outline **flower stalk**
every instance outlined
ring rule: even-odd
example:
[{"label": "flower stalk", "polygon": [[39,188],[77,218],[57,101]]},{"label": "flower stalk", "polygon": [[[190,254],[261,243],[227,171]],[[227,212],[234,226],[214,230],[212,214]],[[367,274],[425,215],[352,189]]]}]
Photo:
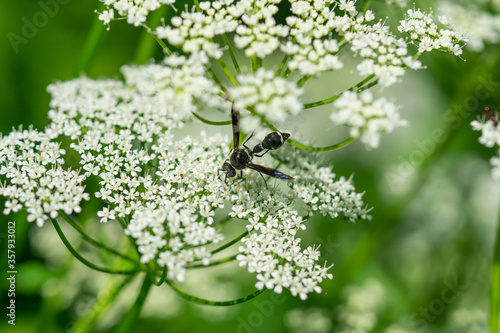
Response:
[{"label": "flower stalk", "polygon": [[124,274],[124,275],[137,273],[142,269],[122,270],[117,270],[99,266],[93,263],[86,259],[71,245],[69,241],[65,236],[60,227],[56,219],[51,219],[51,220],[56,231],[64,244],[74,257],[88,267],[94,270],[101,272],[112,274]]},{"label": "flower stalk", "polygon": [[240,304],[248,301],[258,296],[263,293],[265,289],[258,290],[244,297],[229,301],[217,301],[209,300],[197,297],[189,294],[176,285],[167,279],[166,281],[180,296],[189,301],[195,303],[204,305],[219,306],[230,306]]},{"label": "flower stalk", "polygon": [[95,323],[102,314],[116,299],[127,285],[132,281],[135,276],[131,274],[123,278],[120,283],[117,276],[112,276],[109,281],[98,296],[96,301],[89,313],[74,324],[71,328],[70,333],[80,333],[95,332]]},{"label": "flower stalk", "polygon": [[152,284],[150,277],[146,274],[143,281],[141,288],[137,297],[135,301],[126,313],[118,326],[114,332],[121,333],[135,332],[136,323],[138,319],[143,306],[147,296],[151,288]]},{"label": "flower stalk", "polygon": [[493,252],[493,257],[491,274],[490,289],[489,312],[489,319],[490,333],[495,333],[499,332],[500,328],[500,210],[497,222],[496,235]]},{"label": "flower stalk", "polygon": [[[76,71],[76,77],[83,73],[88,72],[90,64],[91,64],[95,56],[101,42],[104,37],[105,28],[99,18],[95,16],[91,26],[90,31],[84,43],[80,56]],[[99,6],[99,11],[103,10],[106,7],[101,3]]]}]

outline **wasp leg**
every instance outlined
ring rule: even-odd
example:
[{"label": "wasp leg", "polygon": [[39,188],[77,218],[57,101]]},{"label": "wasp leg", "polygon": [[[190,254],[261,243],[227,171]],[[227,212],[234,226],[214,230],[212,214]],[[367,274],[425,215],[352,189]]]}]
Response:
[{"label": "wasp leg", "polygon": [[242,145],[244,147],[248,149],[249,149],[245,144],[254,136],[254,132],[252,132],[252,134],[246,138]]},{"label": "wasp leg", "polygon": [[268,188],[267,182],[263,175],[259,172],[258,173],[262,178],[265,184],[266,188],[267,190]]},{"label": "wasp leg", "polygon": [[243,176],[243,172],[241,171],[240,170],[240,174],[238,178],[237,179],[241,180],[237,183],[240,184],[246,180]]},{"label": "wasp leg", "polygon": [[220,172],[222,172],[220,171],[225,172],[224,183],[228,184],[227,183],[227,172],[223,169],[218,169],[218,176],[219,180],[223,181],[222,180],[220,177]]},{"label": "wasp leg", "polygon": [[269,149],[267,150],[261,154],[260,155],[256,154],[253,155],[257,157],[261,157],[264,156],[268,151],[269,153]]}]

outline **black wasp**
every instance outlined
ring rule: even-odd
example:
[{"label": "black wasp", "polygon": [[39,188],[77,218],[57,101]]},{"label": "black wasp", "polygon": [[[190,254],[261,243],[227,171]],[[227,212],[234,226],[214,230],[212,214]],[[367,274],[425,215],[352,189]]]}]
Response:
[{"label": "black wasp", "polygon": [[254,135],[252,133],[242,144],[243,148],[240,149],[239,144],[240,131],[239,130],[239,111],[234,109],[234,102],[231,109],[233,139],[233,150],[229,158],[224,163],[221,170],[218,170],[226,173],[226,177],[235,177],[238,169],[240,171],[240,175],[242,178],[242,170],[246,168],[252,169],[261,173],[278,179],[291,180],[294,178],[279,171],[265,166],[252,163],[251,162],[254,156],[261,157],[270,150],[275,150],[282,146],[289,137],[290,133],[273,132],[269,133],[263,140],[252,149],[251,149],[244,144]]}]

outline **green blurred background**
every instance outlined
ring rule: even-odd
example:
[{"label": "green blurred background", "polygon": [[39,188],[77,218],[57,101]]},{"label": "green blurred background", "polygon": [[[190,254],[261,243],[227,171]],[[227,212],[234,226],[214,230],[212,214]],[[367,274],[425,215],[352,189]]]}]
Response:
[{"label": "green blurred background", "polygon": [[[335,264],[332,270],[335,278],[322,284],[323,292],[302,301],[286,292],[277,297],[270,292],[242,305],[226,308],[203,307],[188,303],[163,286],[150,295],[136,331],[187,332],[484,332],[486,328],[490,270],[499,199],[498,184],[491,180],[488,159],[495,153],[476,142],[479,134],[472,131],[468,123],[477,117],[473,109],[500,105],[499,48],[489,44],[482,53],[465,52],[462,60],[449,55],[432,53],[421,58],[427,69],[406,74],[402,83],[384,90],[384,95],[394,98],[411,126],[384,138],[380,149],[368,152],[358,143],[323,156],[339,176],[353,175],[357,191],[366,191],[364,201],[374,208],[372,221],[353,223],[316,217],[302,236],[305,244],[321,244],[323,259]],[[33,125],[40,130],[46,125],[49,97],[45,87],[52,82],[74,78],[82,56],[82,50],[94,20],[97,1],[79,0],[50,2],[58,5],[49,12],[37,1],[0,2],[0,91],[1,133],[8,133],[13,127]],[[25,222],[25,216],[21,213],[7,218],[2,215],[0,241],[2,301],[6,300],[6,221],[16,220],[16,256],[17,266],[16,305],[16,326],[12,327],[2,312],[0,332],[69,332],[73,323],[94,304],[98,292],[119,282],[103,274],[93,272],[71,258],[50,225],[38,228]],[[111,23],[111,30],[105,33],[86,75],[93,78],[105,77],[120,78],[119,67],[133,62],[142,31],[121,21]],[[195,295],[225,299],[237,298],[252,290],[253,277],[235,264],[226,264],[218,269],[190,273],[188,284]],[[317,145],[332,144],[340,135],[327,124],[328,109],[318,109],[313,121],[305,124],[298,120],[295,126],[304,138],[314,132]],[[98,321],[99,331],[110,332],[138,291],[137,283],[126,290],[113,308]],[[308,93],[312,101],[326,95],[342,80],[332,74],[332,85],[312,85]],[[395,22],[403,16],[402,11],[374,1],[377,17],[390,16],[389,22]],[[449,131],[449,138],[441,143],[431,139],[434,134]],[[34,20],[40,24],[34,31],[25,26]],[[417,2],[424,11],[435,2]],[[458,117],[450,118],[450,109],[459,113]],[[161,58],[161,50],[156,49],[157,60]],[[111,225],[104,234],[114,232]],[[21,36],[18,44],[11,41]]]}]

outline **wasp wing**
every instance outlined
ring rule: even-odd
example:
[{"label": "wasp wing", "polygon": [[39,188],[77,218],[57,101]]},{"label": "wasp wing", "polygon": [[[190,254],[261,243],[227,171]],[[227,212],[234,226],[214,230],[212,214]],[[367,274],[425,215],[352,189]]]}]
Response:
[{"label": "wasp wing", "polygon": [[234,108],[234,102],[232,103],[231,114],[232,123],[233,139],[233,150],[235,150],[239,148],[240,131],[239,128],[239,111]]},{"label": "wasp wing", "polygon": [[266,175],[270,176],[274,178],[288,180],[293,180],[294,178],[279,171],[262,165],[252,164],[254,163],[250,163],[245,166],[247,167],[254,170]]}]

